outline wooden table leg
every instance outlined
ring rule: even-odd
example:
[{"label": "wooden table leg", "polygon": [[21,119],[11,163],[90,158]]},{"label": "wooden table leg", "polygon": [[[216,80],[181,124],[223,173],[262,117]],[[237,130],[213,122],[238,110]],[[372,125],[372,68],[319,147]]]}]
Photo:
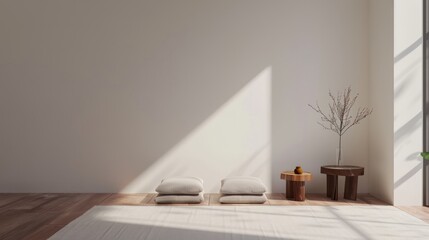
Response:
[{"label": "wooden table leg", "polygon": [[357,192],[358,180],[358,176],[346,176],[344,194],[344,199],[357,200]]},{"label": "wooden table leg", "polygon": [[293,190],[294,200],[297,201],[304,201],[305,199],[305,181],[294,181],[292,182],[293,186]]},{"label": "wooden table leg", "polygon": [[331,198],[333,200],[338,200],[338,176],[336,175],[327,175],[327,197]]},{"label": "wooden table leg", "polygon": [[294,198],[294,193],[292,181],[287,180],[286,183],[286,198],[289,199],[290,199]]}]

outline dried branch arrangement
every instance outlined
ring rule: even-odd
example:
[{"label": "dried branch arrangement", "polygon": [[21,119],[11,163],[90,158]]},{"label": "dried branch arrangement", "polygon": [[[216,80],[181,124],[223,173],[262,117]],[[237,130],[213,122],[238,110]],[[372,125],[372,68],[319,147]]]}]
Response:
[{"label": "dried branch arrangement", "polygon": [[329,90],[329,96],[331,100],[329,104],[329,111],[325,112],[321,109],[318,103],[314,106],[310,104],[307,105],[320,114],[320,121],[317,123],[322,126],[324,129],[332,131],[339,135],[339,149],[337,161],[337,165],[340,165],[341,157],[341,146],[342,136],[352,127],[358,124],[372,113],[372,109],[366,107],[362,108],[359,107],[356,113],[354,115],[351,111],[359,95],[351,96],[351,87],[349,87],[342,92],[338,92],[335,97]]}]

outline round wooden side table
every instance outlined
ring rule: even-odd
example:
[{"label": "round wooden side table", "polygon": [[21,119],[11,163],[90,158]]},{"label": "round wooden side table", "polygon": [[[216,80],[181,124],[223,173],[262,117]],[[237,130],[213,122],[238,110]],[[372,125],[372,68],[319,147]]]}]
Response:
[{"label": "round wooden side table", "polygon": [[286,198],[290,199],[294,199],[296,201],[304,201],[305,199],[305,182],[307,181],[311,181],[312,177],[311,173],[307,172],[305,172],[301,174],[296,174],[292,171],[286,171],[281,173],[281,178],[282,180],[286,180]]},{"label": "round wooden side table", "polygon": [[321,173],[327,175],[327,197],[329,197],[333,200],[338,200],[338,176],[345,176],[345,180],[344,199],[357,200],[358,176],[364,175],[364,168],[359,166],[334,165],[321,166]]}]

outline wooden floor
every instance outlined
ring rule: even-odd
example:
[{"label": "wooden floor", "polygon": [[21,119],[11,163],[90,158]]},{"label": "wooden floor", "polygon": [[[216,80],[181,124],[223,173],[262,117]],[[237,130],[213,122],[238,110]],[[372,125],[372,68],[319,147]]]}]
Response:
[{"label": "wooden floor", "polygon": [[[155,194],[0,194],[0,239],[29,239],[33,240],[46,239],[89,209],[96,205],[139,205],[143,206],[156,205],[154,201]],[[303,202],[298,202],[286,200],[284,194],[266,194],[269,200],[264,204],[269,205],[283,205],[287,206],[300,205],[318,205],[322,206],[337,205],[387,205],[387,204],[367,194],[359,195],[358,200],[354,201],[339,199],[339,201],[333,201],[321,194],[307,194],[307,200]],[[429,223],[429,208],[425,207],[401,207],[400,209],[408,213]],[[205,202],[195,205],[221,205],[218,201],[220,194],[205,194]]]}]

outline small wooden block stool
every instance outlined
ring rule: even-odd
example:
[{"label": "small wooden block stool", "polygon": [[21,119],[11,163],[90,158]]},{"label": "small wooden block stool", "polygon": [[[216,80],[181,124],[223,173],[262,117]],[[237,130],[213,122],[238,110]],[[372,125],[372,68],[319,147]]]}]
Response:
[{"label": "small wooden block stool", "polygon": [[286,180],[286,198],[290,199],[294,199],[296,201],[304,201],[305,199],[305,182],[307,181],[311,181],[312,177],[311,173],[307,172],[305,172],[301,174],[296,174],[292,171],[281,172],[281,178],[282,180]]}]

